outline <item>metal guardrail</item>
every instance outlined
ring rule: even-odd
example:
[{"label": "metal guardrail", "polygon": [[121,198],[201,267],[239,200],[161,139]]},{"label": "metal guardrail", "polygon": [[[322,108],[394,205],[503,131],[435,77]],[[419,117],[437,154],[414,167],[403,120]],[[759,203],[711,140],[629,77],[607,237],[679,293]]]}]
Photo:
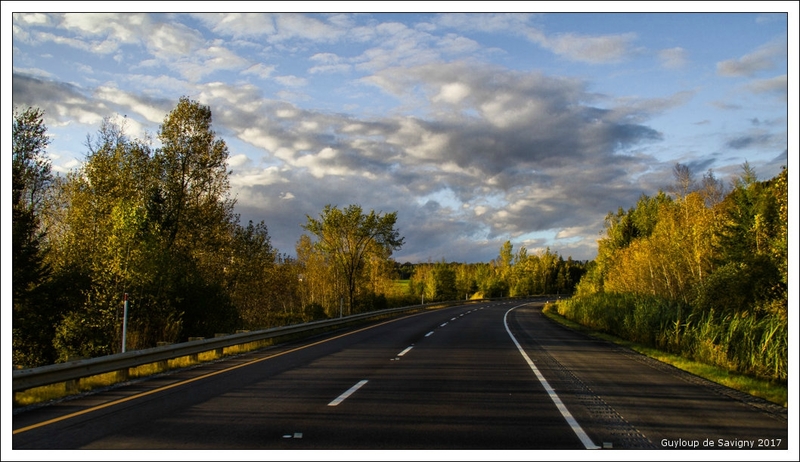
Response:
[{"label": "metal guardrail", "polygon": [[165,345],[147,349],[129,351],[117,354],[56,364],[34,368],[13,371],[13,392],[19,392],[38,387],[71,381],[96,375],[119,371],[126,371],[131,368],[176,358],[200,354],[209,351],[290,335],[343,325],[372,318],[417,311],[439,307],[451,306],[474,302],[480,302],[486,300],[471,300],[465,301],[434,303],[382,310],[343,317],[250,332],[245,332],[175,344]]}]

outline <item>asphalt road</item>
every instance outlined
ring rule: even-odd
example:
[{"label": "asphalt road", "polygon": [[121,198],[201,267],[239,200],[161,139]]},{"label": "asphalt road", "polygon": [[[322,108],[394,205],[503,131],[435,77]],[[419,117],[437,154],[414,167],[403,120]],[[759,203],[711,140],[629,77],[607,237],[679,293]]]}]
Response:
[{"label": "asphalt road", "polygon": [[787,410],[715,385],[610,344],[593,340],[552,323],[541,315],[541,302],[526,304],[516,301],[477,304],[441,309],[224,360],[43,407],[17,412],[13,418],[13,449],[249,449],[310,450],[479,449],[484,450],[689,449],[788,449]]}]

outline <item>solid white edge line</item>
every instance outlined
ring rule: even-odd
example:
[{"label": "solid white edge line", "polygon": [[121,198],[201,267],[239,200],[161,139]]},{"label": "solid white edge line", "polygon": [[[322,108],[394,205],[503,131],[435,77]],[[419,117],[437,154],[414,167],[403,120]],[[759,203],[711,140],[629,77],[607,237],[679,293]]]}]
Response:
[{"label": "solid white edge line", "polygon": [[329,403],[328,406],[336,406],[346,399],[361,387],[369,381],[367,380],[362,380],[353,386],[337,398]]},{"label": "solid white edge line", "polygon": [[599,449],[600,447],[594,444],[571,414],[555,392],[523,349],[511,332],[508,326],[507,320],[507,316],[512,310],[524,305],[520,305],[510,309],[504,314],[504,324],[507,332],[525,360],[529,365],[544,388],[562,415],[583,444],[586,449]]}]

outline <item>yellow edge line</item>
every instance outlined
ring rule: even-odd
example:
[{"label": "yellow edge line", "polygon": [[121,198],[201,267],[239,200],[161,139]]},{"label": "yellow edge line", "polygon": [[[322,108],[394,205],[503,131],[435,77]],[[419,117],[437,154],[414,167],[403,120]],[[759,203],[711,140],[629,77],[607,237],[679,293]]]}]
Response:
[{"label": "yellow edge line", "polygon": [[[65,420],[137,399],[173,388],[184,385],[253,364],[307,348],[373,328],[405,318],[401,317],[371,326],[366,327],[330,338],[255,360],[210,373],[190,379],[131,396],[106,403],[32,425],[13,430],[13,435],[25,432]],[[405,317],[415,316],[424,313],[419,313]]]}]

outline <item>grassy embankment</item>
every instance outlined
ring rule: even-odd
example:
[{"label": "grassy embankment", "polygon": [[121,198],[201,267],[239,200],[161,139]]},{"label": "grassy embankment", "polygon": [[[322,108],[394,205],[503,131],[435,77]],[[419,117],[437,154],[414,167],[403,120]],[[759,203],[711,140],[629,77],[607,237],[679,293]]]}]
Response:
[{"label": "grassy embankment", "polygon": [[788,402],[788,388],[786,384],[773,381],[765,380],[736,373],[726,369],[694,361],[634,342],[628,341],[612,335],[601,333],[569,320],[557,313],[556,305],[548,303],[543,310],[543,314],[553,321],[589,336],[611,342],[627,348],[705,379],[753,396],[758,397],[787,408]]}]

